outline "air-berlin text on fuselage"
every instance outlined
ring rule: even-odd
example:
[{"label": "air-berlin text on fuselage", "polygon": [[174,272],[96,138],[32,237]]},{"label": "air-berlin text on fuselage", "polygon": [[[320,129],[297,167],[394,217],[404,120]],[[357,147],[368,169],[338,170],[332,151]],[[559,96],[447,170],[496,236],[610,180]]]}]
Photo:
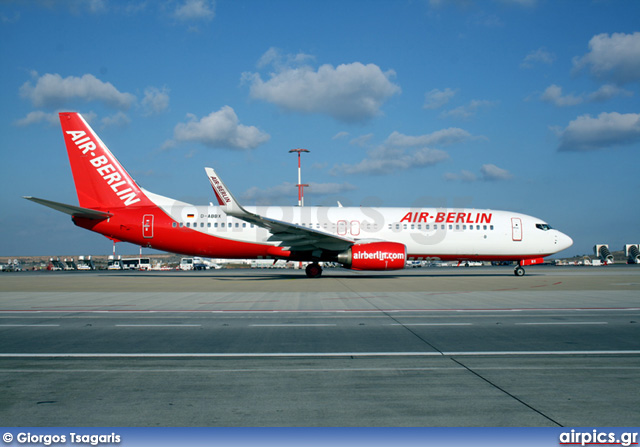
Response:
[{"label": "air-berlin text on fuselage", "polygon": [[[105,155],[94,156],[97,148],[95,142],[82,130],[78,131],[66,131],[83,155],[89,153],[93,158],[88,161],[95,167],[97,172],[107,183],[120,199],[127,206],[131,205],[140,201],[140,199],[135,191],[129,187],[124,175],[115,167],[109,161]],[[128,186],[123,189],[117,189],[122,186]]]},{"label": "air-berlin text on fuselage", "polygon": [[434,214],[431,214],[427,212],[408,212],[399,222],[418,223],[426,223],[430,222],[439,223],[452,223],[475,224],[490,224],[492,219],[492,213],[466,212],[438,212]]}]

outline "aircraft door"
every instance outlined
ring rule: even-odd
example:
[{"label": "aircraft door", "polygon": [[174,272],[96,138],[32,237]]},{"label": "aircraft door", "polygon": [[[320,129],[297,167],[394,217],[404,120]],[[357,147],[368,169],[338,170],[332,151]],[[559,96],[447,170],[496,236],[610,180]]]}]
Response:
[{"label": "aircraft door", "polygon": [[143,217],[142,225],[142,229],[143,237],[148,239],[153,238],[153,227],[154,215],[150,214],[145,214]]},{"label": "aircraft door", "polygon": [[346,235],[347,231],[347,223],[345,220],[341,220],[337,222],[337,233],[342,236]]},{"label": "aircraft door", "polygon": [[359,236],[360,234],[360,222],[355,220],[350,222],[350,232],[352,236]]},{"label": "aircraft door", "polygon": [[513,241],[522,241],[522,223],[520,218],[513,218],[511,219],[512,227],[512,237]]}]

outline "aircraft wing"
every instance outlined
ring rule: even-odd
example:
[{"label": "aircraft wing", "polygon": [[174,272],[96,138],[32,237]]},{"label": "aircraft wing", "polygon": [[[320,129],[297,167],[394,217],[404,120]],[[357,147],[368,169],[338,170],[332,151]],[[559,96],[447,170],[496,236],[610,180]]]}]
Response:
[{"label": "aircraft wing", "polygon": [[212,186],[218,202],[222,209],[226,214],[268,230],[271,234],[268,241],[280,242],[279,246],[286,248],[292,251],[312,251],[317,250],[344,251],[356,242],[352,239],[346,238],[332,234],[298,225],[265,217],[248,211],[241,206],[233,196],[213,169],[207,167],[205,170]]},{"label": "aircraft wing", "polygon": [[28,196],[24,196],[23,198],[70,215],[74,217],[78,217],[90,219],[96,219],[103,220],[113,216],[113,214],[95,210],[61,203]]}]

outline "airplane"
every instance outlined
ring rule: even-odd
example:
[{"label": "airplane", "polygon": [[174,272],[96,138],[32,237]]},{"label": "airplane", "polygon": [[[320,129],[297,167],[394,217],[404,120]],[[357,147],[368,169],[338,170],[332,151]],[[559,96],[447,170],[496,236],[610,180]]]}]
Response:
[{"label": "airplane", "polygon": [[323,262],[338,263],[349,269],[361,271],[378,271],[403,269],[408,261],[420,260],[495,261],[516,261],[515,276],[525,275],[524,266],[542,263],[545,257],[571,247],[572,239],[540,219],[515,212],[480,209],[369,207],[263,206],[242,206],[213,169],[208,166],[205,170],[218,205],[197,206],[153,193],[139,186],[79,113],[61,112],[59,116],[79,202],[78,206],[28,196],[24,198],[70,215],[75,225],[99,233],[116,242],[123,241],[163,251],[209,258],[266,259],[308,262],[305,273],[309,278],[321,277]]}]

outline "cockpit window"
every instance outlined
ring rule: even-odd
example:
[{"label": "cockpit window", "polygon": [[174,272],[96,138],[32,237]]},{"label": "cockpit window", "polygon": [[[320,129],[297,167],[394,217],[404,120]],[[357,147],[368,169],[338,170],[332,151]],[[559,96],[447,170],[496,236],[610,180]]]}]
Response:
[{"label": "cockpit window", "polygon": [[537,223],[539,224],[536,224],[536,228],[540,229],[544,231],[546,231],[552,229],[552,228],[550,225],[541,223]]}]

